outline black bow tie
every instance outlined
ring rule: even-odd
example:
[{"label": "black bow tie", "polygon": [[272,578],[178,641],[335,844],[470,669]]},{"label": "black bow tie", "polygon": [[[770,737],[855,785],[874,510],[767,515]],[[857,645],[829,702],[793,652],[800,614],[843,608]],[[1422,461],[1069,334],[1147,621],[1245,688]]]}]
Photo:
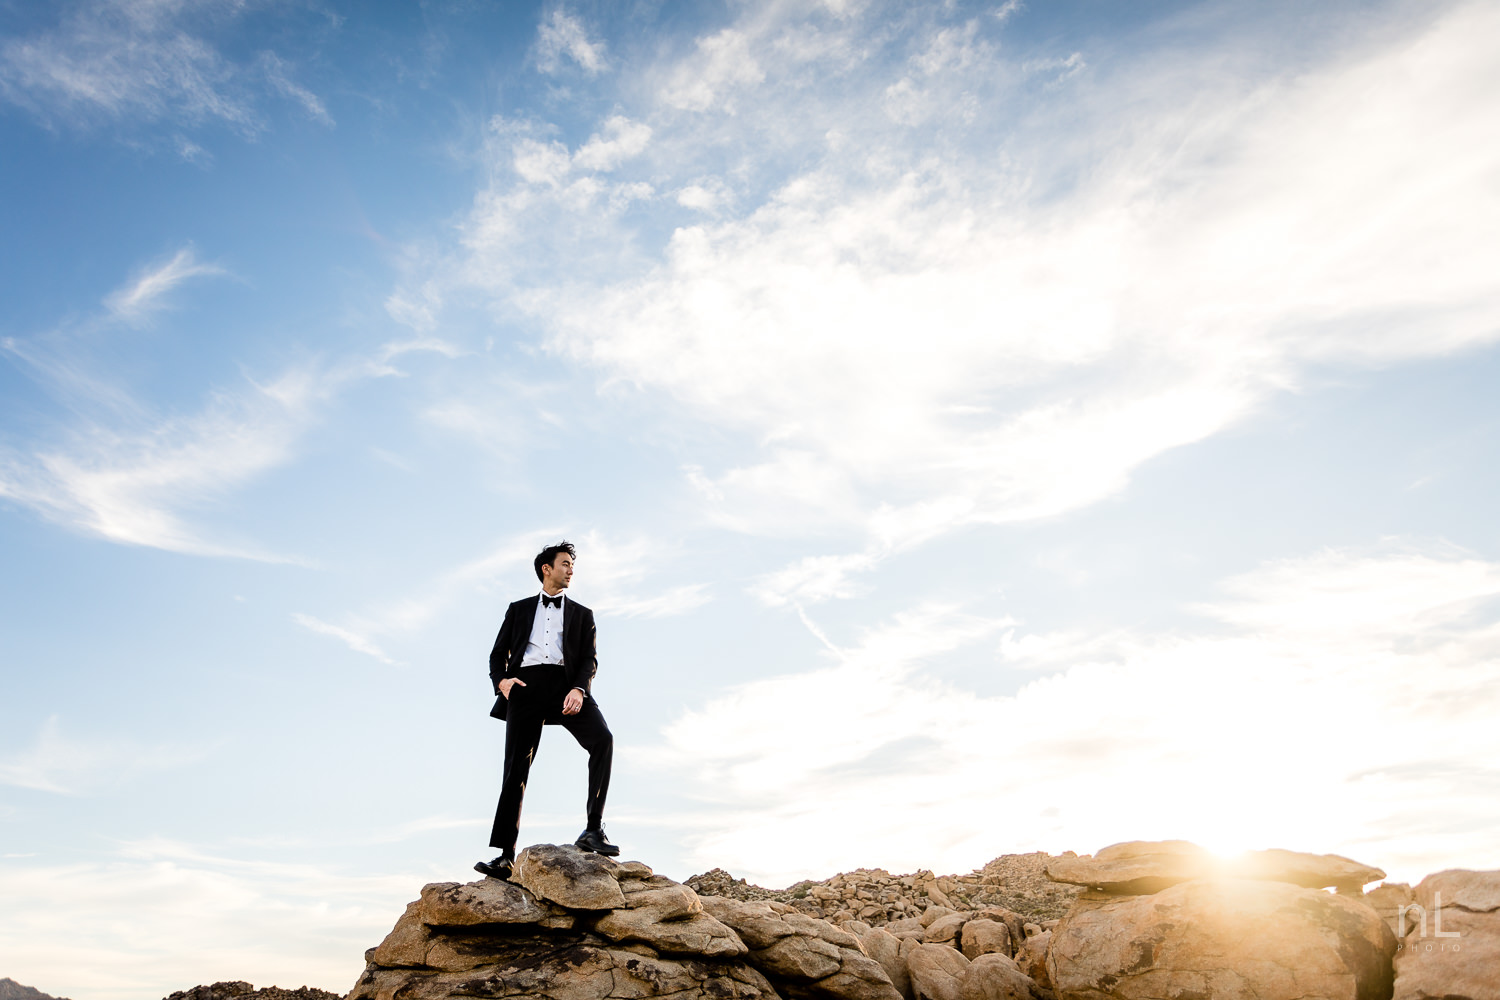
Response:
[{"label": "black bow tie", "polygon": [[544,594],[541,599],[544,606],[547,607],[561,608],[562,604],[562,595],[560,594],[554,597],[550,597]]}]

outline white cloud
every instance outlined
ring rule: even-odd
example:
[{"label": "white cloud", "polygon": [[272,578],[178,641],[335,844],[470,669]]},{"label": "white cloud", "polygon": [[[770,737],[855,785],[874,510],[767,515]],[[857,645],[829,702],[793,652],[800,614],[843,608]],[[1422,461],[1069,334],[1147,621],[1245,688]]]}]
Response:
[{"label": "white cloud", "polygon": [[558,187],[572,168],[572,161],[567,149],[562,143],[554,141],[546,142],[530,139],[523,139],[517,143],[513,161],[514,170],[529,183]]},{"label": "white cloud", "polygon": [[698,211],[710,213],[714,212],[726,201],[727,189],[721,182],[716,184],[711,181],[690,184],[680,189],[676,196],[677,203],[685,207]]},{"label": "white cloud", "polygon": [[49,120],[80,124],[103,118],[177,118],[193,124],[215,119],[250,135],[262,127],[250,103],[234,84],[238,71],[210,43],[192,32],[190,15],[221,13],[231,17],[242,4],[215,2],[190,6],[178,3],[93,1],[68,8],[57,26],[26,38],[12,37],[0,42],[0,96]]},{"label": "white cloud", "polygon": [[555,75],[562,70],[562,57],[567,57],[589,75],[596,75],[608,67],[604,42],[590,39],[581,20],[558,7],[539,24],[536,47],[538,67],[544,72]]},{"label": "white cloud", "polygon": [[27,506],[53,522],[111,541],[197,555],[230,556],[278,562],[298,561],[250,544],[211,539],[189,523],[188,511],[211,504],[266,471],[290,461],[321,406],[352,381],[406,374],[393,363],[397,358],[418,352],[458,358],[463,349],[427,333],[384,344],[367,357],[350,356],[332,364],[292,367],[264,383],[248,378],[238,390],[213,390],[197,413],[161,415],[144,406],[93,358],[90,337],[114,322],[139,322],[164,307],[165,296],[190,277],[225,273],[216,265],[203,263],[189,246],[105,297],[110,316],[86,322],[82,337],[62,328],[30,339],[0,339],[0,349],[24,361],[41,384],[65,402],[73,415],[50,442],[39,437],[24,451],[0,447],[0,497]]},{"label": "white cloud", "polygon": [[286,62],[272,52],[266,52],[261,54],[261,64],[268,80],[276,92],[300,105],[312,119],[330,127],[335,124],[324,103],[312,92],[294,81],[290,76]]},{"label": "white cloud", "polygon": [[[615,379],[675,400],[691,417],[742,433],[755,459],[697,473],[711,522],[769,535],[843,528],[852,553],[889,552],[966,524],[1026,521],[1080,508],[1120,492],[1143,462],[1241,423],[1314,364],[1394,364],[1495,342],[1500,304],[1494,289],[1500,199],[1486,179],[1500,164],[1500,143],[1486,124],[1500,114],[1500,73],[1480,40],[1500,28],[1493,8],[1468,3],[1435,15],[1420,29],[1345,48],[1304,73],[1240,58],[1241,76],[1208,71],[1226,61],[1223,51],[1149,53],[1058,87],[1024,90],[1030,68],[985,42],[975,23],[913,27],[898,72],[922,77],[924,107],[981,107],[975,141],[959,142],[869,113],[890,83],[870,54],[852,70],[849,51],[869,51],[881,40],[867,21],[819,22],[819,34],[845,33],[847,43],[787,48],[800,15],[748,9],[741,23],[705,35],[685,58],[639,71],[663,84],[642,161],[657,170],[704,177],[697,148],[726,146],[741,175],[772,176],[793,149],[800,164],[744,213],[705,224],[679,224],[659,256],[636,265],[597,248],[638,245],[637,235],[597,211],[598,188],[565,183],[576,160],[561,143],[520,144],[528,176],[552,195],[488,189],[475,204],[463,280],[498,290],[553,331],[552,348]],[[996,154],[987,121],[1021,93],[1043,104]],[[562,282],[512,255],[513,247],[568,263]],[[809,90],[805,57],[840,87]],[[681,207],[708,208],[700,192],[679,186]],[[1085,58],[1064,53],[1047,70],[1071,73]],[[1100,154],[1077,137],[1111,136]],[[1061,189],[1045,182],[1059,173],[1077,179]],[[1185,103],[1182,79],[1203,80]]]},{"label": "white cloud", "polygon": [[[856,577],[889,556],[965,525],[1024,522],[1077,510],[1118,494],[1145,462],[1243,423],[1315,366],[1397,364],[1491,344],[1497,339],[1500,197],[1486,179],[1500,164],[1500,142],[1487,124],[1500,114],[1500,73],[1481,41],[1500,27],[1489,6],[1469,2],[1434,11],[1400,31],[1331,39],[1320,59],[1290,69],[1249,33],[1225,31],[1208,45],[1090,53],[1010,53],[993,42],[997,19],[948,23],[938,8],[901,8],[876,6],[833,12],[790,5],[744,8],[737,23],[711,28],[685,52],[620,67],[620,94],[648,95],[604,121],[578,150],[552,138],[550,126],[496,122],[494,182],[477,195],[456,256],[437,261],[422,288],[486,290],[507,317],[518,308],[547,332],[549,350],[724,432],[737,446],[681,457],[706,523],[765,536],[817,537],[833,551],[811,554],[839,571],[823,594],[859,594]],[[673,194],[637,217],[586,165],[634,172]],[[816,600],[793,566],[755,591]],[[910,80],[911,114],[894,122],[880,108],[889,87]],[[445,412],[456,429],[487,423],[461,400]],[[624,158],[627,121],[639,137]]]},{"label": "white cloud", "polygon": [[170,260],[152,266],[130,282],[105,298],[105,305],[116,318],[129,322],[138,322],[164,307],[164,297],[183,282],[192,277],[221,275],[226,273],[222,267],[198,260],[194,247],[188,246],[178,251]]},{"label": "white cloud", "polygon": [[618,598],[601,607],[601,614],[608,616],[655,618],[684,614],[709,602],[711,598],[709,593],[710,585],[706,583],[695,583],[669,587],[659,592]]},{"label": "white cloud", "polygon": [[79,795],[122,781],[142,772],[170,768],[189,763],[201,756],[201,750],[168,746],[146,747],[127,742],[75,739],[62,734],[59,717],[53,716],[45,722],[32,748],[0,759],[0,784],[64,795]]},{"label": "white cloud", "polygon": [[65,444],[40,449],[30,455],[0,455],[0,496],[26,505],[54,522],[115,542],[187,553],[284,561],[279,557],[251,546],[211,541],[186,523],[181,512],[217,498],[260,473],[287,461],[314,408],[336,381],[309,370],[291,370],[276,379],[238,393],[215,392],[205,408],[195,415],[154,420],[138,427],[93,423],[72,429]]},{"label": "white cloud", "polygon": [[648,145],[653,131],[649,126],[620,115],[614,115],[606,120],[601,130],[590,138],[572,157],[572,165],[589,171],[610,171],[622,162],[640,155]]},{"label": "white cloud", "polygon": [[873,568],[880,561],[881,553],[862,552],[845,555],[823,555],[807,556],[782,569],[766,575],[755,583],[751,590],[765,605],[776,606],[791,603],[814,603],[832,598],[847,598],[857,596],[863,590],[855,581],[855,576]]},{"label": "white cloud", "polygon": [[[1005,850],[1090,851],[1119,840],[1185,837],[1222,849],[1277,846],[1348,854],[1409,880],[1447,866],[1494,867],[1500,860],[1486,832],[1499,822],[1493,761],[1500,758],[1500,666],[1492,655],[1500,636],[1500,566],[1445,547],[1391,543],[1369,551],[1330,551],[1273,564],[1226,582],[1229,598],[1202,609],[1231,628],[1160,634],[1015,636],[1015,622],[921,607],[866,635],[836,666],[749,683],[676,720],[652,755],[656,765],[684,778],[703,804],[693,858],[776,884],[859,865],[966,870]],[[1046,672],[1009,696],[980,696],[968,684],[1006,663]],[[986,641],[1008,628],[997,664]],[[1394,613],[1391,627],[1369,627],[1382,611]]]},{"label": "white cloud", "polygon": [[376,643],[360,632],[328,623],[309,615],[294,612],[291,617],[299,624],[313,632],[333,637],[345,643],[351,650],[370,656],[387,665],[395,665],[396,661],[387,656]]},{"label": "white cloud", "polygon": [[991,12],[993,17],[1002,22],[1007,21],[1026,8],[1019,0],[1006,0],[1003,4]]},{"label": "white cloud", "polygon": [[767,76],[752,50],[752,35],[735,28],[726,28],[716,33],[698,39],[696,53],[674,69],[662,94],[662,100],[671,107],[698,112],[710,111],[717,104],[734,108],[733,95],[738,89],[761,83]]},{"label": "white cloud", "polygon": [[307,984],[342,994],[362,972],[362,951],[380,942],[423,882],[435,879],[436,871],[381,875],[357,875],[306,864],[290,864],[217,856],[187,845],[154,839],[126,845],[116,856],[103,861],[9,860],[0,863],[0,935],[7,943],[7,974],[62,994],[109,1000],[134,1000],[233,977],[288,989]]}]

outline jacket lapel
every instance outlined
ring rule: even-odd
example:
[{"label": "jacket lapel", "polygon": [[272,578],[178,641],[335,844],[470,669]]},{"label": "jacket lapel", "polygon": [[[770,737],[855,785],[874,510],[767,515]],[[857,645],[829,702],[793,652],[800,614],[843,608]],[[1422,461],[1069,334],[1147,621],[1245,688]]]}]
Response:
[{"label": "jacket lapel", "polygon": [[534,597],[527,601],[519,602],[523,606],[518,612],[516,620],[518,626],[514,643],[518,665],[520,655],[524,652],[531,636],[540,599]]}]

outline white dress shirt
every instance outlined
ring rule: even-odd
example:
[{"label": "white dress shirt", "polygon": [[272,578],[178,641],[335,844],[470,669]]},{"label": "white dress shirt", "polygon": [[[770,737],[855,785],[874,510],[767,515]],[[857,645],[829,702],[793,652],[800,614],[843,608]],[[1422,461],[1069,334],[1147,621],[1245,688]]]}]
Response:
[{"label": "white dress shirt", "polygon": [[[538,596],[538,606],[529,640],[521,661],[522,667],[543,664],[561,665],[564,661],[562,642],[564,611],[563,606],[552,607],[542,602],[544,592]],[[559,597],[565,602],[566,596],[560,593]]]}]

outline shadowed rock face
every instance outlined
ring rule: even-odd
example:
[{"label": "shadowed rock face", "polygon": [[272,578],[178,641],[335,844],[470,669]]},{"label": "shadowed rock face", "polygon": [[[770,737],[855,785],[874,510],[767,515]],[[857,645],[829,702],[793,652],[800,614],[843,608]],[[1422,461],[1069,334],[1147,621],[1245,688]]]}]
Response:
[{"label": "shadowed rock face", "polygon": [[634,1000],[662,996],[686,1000],[902,1000],[879,963],[867,957],[855,936],[785,907],[720,900],[707,907],[696,893],[637,862],[618,863],[568,847],[537,845],[519,853],[513,882],[489,879],[467,884],[441,883],[426,886],[382,943],[367,953],[367,967],[348,1000],[420,1000],[451,997],[545,997],[551,1000]]}]

